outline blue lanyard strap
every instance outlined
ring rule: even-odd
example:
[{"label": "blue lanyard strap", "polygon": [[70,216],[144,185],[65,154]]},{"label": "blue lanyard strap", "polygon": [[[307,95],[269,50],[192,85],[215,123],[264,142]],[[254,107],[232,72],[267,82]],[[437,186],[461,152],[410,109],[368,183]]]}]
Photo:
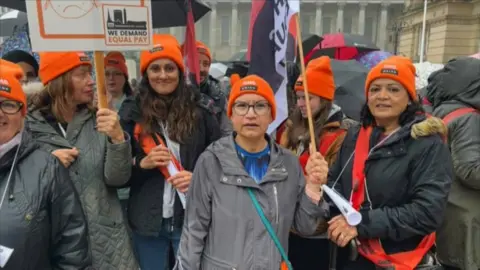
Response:
[{"label": "blue lanyard strap", "polygon": [[247,191],[259,216],[260,216],[262,222],[267,230],[267,231],[274,242],[277,248],[280,253],[283,260],[286,263],[289,270],[293,270],[293,268],[284,249],[281,244],[272,226],[266,217],[262,209],[251,188],[247,188]]}]

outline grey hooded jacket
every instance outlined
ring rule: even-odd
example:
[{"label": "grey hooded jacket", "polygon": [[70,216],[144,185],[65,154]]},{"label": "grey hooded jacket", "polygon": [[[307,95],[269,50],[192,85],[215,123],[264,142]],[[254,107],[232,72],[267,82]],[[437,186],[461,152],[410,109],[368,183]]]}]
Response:
[{"label": "grey hooded jacket", "polygon": [[209,269],[224,270],[229,269],[248,270],[252,269],[265,270],[280,269],[282,257],[259,217],[245,188],[252,188],[266,216],[272,225],[284,249],[288,252],[288,235],[292,226],[304,235],[313,235],[318,224],[326,215],[326,205],[323,201],[318,205],[312,202],[307,196],[304,189],[305,180],[298,159],[287,150],[279,146],[269,139],[271,152],[269,170],[259,185],[249,176],[237,155],[233,136],[227,136],[212,144],[200,157],[196,165],[188,194],[186,214],[179,251],[177,266],[177,270],[188,270]]},{"label": "grey hooded jacket", "polygon": [[68,126],[66,139],[56,131],[47,121],[39,110],[31,111],[27,116],[26,121],[36,141],[40,143],[42,149],[51,152],[55,150],[76,147],[80,154],[74,163],[68,168],[73,182],[79,194],[88,224],[90,246],[94,268],[104,270],[125,270],[138,269],[120,204],[117,195],[116,188],[127,183],[131,174],[131,147],[129,141],[119,144],[112,144],[107,137],[95,130],[96,120],[94,113],[85,109],[78,112]]}]

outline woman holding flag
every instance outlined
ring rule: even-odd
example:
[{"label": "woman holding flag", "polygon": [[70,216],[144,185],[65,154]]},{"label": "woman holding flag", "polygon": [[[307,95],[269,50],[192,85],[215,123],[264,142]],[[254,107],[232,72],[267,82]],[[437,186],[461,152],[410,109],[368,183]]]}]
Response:
[{"label": "woman holding flag", "polygon": [[[318,145],[317,149],[324,157],[330,167],[333,164],[346,133],[346,129],[342,125],[342,121],[344,117],[340,107],[333,104],[335,85],[333,74],[330,63],[330,58],[326,57],[322,57],[311,60],[308,64],[305,75],[309,86],[310,102],[314,126],[315,140]],[[326,222],[320,225],[315,235],[311,237],[304,237],[293,230],[290,235],[289,244],[289,252],[295,270],[327,269],[329,265],[329,250],[330,242],[326,236]],[[286,123],[284,131],[280,135],[280,144],[288,149],[292,150],[298,156],[303,169],[304,169],[310,154],[308,147],[310,140],[309,127],[308,127],[305,92],[302,76],[299,76],[295,85],[295,92],[297,101],[297,105],[289,119]]]},{"label": "woman holding flag", "polygon": [[134,168],[129,183],[131,189],[128,210],[128,219],[133,231],[134,243],[142,270],[155,270],[170,269],[168,263],[170,244],[177,251],[180,238],[185,206],[185,194],[189,188],[192,173],[197,159],[209,144],[220,137],[220,128],[214,116],[195,104],[196,92],[186,85],[184,74],[185,70],[179,43],[172,35],[153,35],[154,47],[148,51],[141,51],[140,69],[143,76],[137,95],[125,101],[120,112],[122,125],[132,138]]},{"label": "woman holding flag", "polygon": [[329,185],[350,201],[355,209],[362,213],[362,222],[355,227],[350,226],[342,215],[336,215],[329,221],[328,238],[340,247],[351,245],[357,246],[359,255],[346,263],[345,269],[365,270],[383,268],[406,270],[412,270],[418,267],[434,264],[434,259],[430,252],[435,242],[435,232],[441,224],[453,175],[452,162],[448,148],[443,140],[446,133],[446,128],[441,120],[433,117],[427,119],[417,96],[415,86],[415,68],[409,59],[395,56],[385,60],[372,69],[367,77],[365,91],[367,102],[363,110],[361,126],[355,126],[350,128],[341,147],[336,161],[330,169],[328,179]]}]

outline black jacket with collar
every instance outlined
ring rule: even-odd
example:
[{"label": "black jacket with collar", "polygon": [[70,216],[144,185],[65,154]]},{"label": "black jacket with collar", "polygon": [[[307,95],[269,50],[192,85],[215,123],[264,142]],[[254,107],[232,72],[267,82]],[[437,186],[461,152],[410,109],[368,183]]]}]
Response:
[{"label": "black jacket with collar", "polygon": [[18,149],[17,159],[13,168],[10,182],[4,202],[0,210],[0,245],[15,249],[3,269],[10,270],[64,269],[69,270],[87,269],[91,264],[91,256],[89,250],[87,225],[80,200],[67,171],[54,156],[43,150],[32,140],[28,130],[24,130],[21,143],[3,155],[0,159],[0,190],[3,195],[17,150]]},{"label": "black jacket with collar", "polygon": [[[131,178],[129,182],[130,190],[130,195],[128,209],[128,220],[133,230],[141,234],[154,236],[158,235],[162,224],[163,214],[163,207],[164,177],[158,169],[145,170],[137,166],[146,155],[134,136],[134,131],[135,125],[141,121],[141,111],[138,97],[133,96],[126,99],[123,104],[119,112],[123,129],[130,135],[132,144],[132,153],[137,165],[133,167]],[[210,144],[220,138],[220,129],[218,123],[213,115],[203,108],[197,107],[197,118],[195,132],[185,144],[180,144],[180,153],[182,166],[186,170],[192,172],[199,156]],[[179,198],[177,194],[174,207],[174,226],[180,229],[183,223],[184,211]],[[163,135],[159,127],[157,131],[162,137]]]},{"label": "black jacket with collar", "polygon": [[[365,176],[372,209],[361,210],[362,221],[357,227],[358,237],[368,239],[379,238],[387,254],[413,250],[425,236],[437,230],[441,224],[453,176],[452,161],[448,147],[439,134],[414,139],[411,135],[413,125],[425,120],[425,116],[417,116],[413,121],[405,125],[371,153],[365,164]],[[327,183],[331,188],[337,179],[339,179],[334,188],[348,200],[352,191],[352,172],[355,146],[361,125],[355,125],[348,131],[335,163],[330,169]],[[370,140],[370,148],[378,142],[381,132],[378,128],[373,130]],[[332,206],[332,212],[338,213],[337,207]]]}]

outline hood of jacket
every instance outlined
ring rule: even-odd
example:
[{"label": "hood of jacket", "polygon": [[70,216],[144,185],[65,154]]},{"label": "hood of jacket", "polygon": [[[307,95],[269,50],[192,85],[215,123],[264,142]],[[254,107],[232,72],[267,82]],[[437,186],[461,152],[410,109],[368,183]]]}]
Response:
[{"label": "hood of jacket", "polygon": [[451,59],[442,69],[437,71],[430,76],[427,88],[427,98],[431,103],[433,107],[434,115],[438,116],[442,118],[449,113],[459,107],[472,107],[480,110],[480,60],[469,57]]}]

